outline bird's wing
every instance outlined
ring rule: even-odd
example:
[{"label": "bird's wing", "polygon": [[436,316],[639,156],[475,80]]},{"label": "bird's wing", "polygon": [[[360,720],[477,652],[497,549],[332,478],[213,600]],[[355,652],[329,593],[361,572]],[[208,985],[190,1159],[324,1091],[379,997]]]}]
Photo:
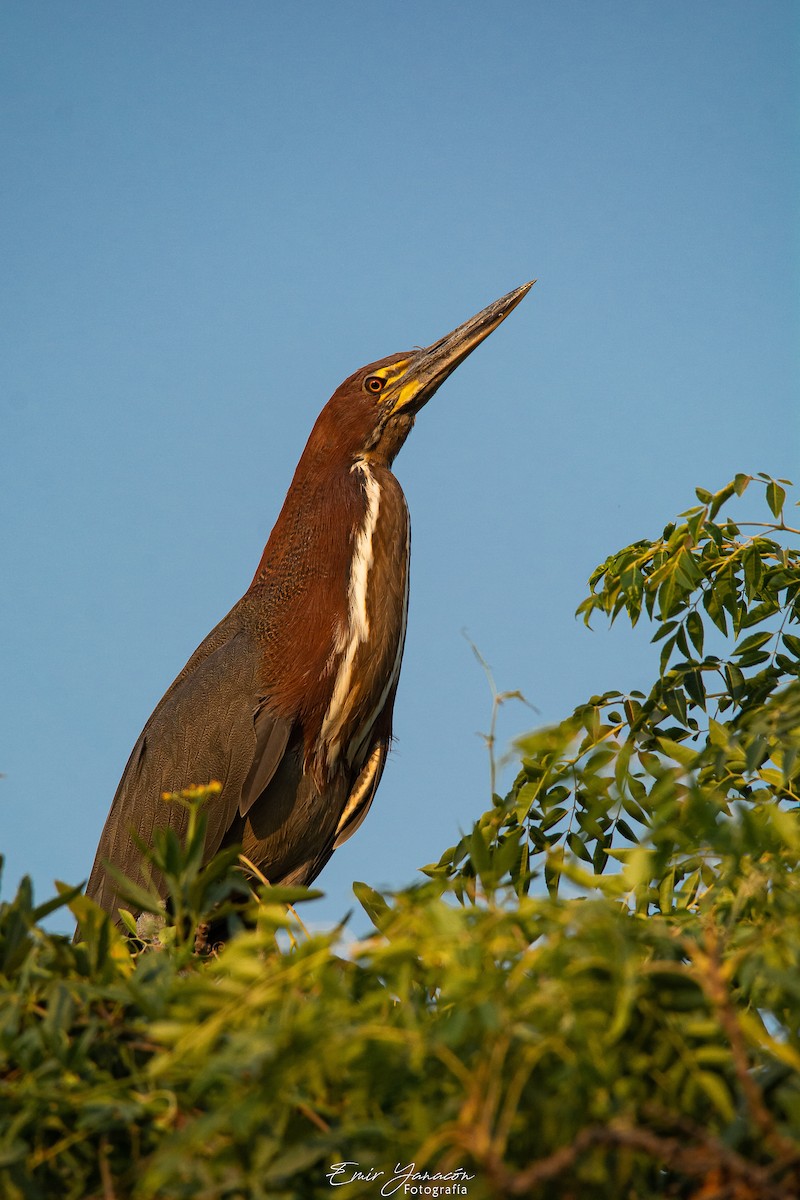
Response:
[{"label": "bird's wing", "polygon": [[239,810],[246,812],[269,783],[282,758],[291,730],[291,722],[271,715],[257,679],[259,656],[247,629],[233,627],[230,638],[216,636],[217,645],[207,654],[194,656],[194,670],[182,672],[153,713],[131,754],[103,830],[87,892],[110,912],[117,908],[117,888],[104,869],[106,860],[139,883],[142,877],[139,870],[142,856],[131,835],[151,845],[154,829],[170,827],[182,836],[189,817],[183,805],[165,802],[162,794],[217,780],[223,791],[208,801],[205,809],[208,821],[204,858],[212,857]]},{"label": "bird's wing", "polygon": [[376,742],[350,793],[347,803],[337,826],[333,849],[337,849],[353,835],[365,819],[373,800],[383,772],[389,745],[389,737],[385,736]]},{"label": "bird's wing", "polygon": [[[334,851],[352,836],[364,820],[370,807],[382,775],[391,737],[387,734],[376,739],[365,764],[352,787],[337,824],[322,838],[317,837],[305,845],[306,854],[284,871],[277,882],[309,886],[326,865]],[[251,853],[254,858],[259,857],[259,848],[257,844]],[[303,785],[313,788],[312,780],[307,776]]]},{"label": "bird's wing", "polygon": [[292,727],[291,722],[276,717],[270,712],[267,699],[262,699],[254,715],[254,727],[256,739],[256,748],[252,766],[244,783],[238,807],[239,814],[244,817],[269,785],[284,755]]}]

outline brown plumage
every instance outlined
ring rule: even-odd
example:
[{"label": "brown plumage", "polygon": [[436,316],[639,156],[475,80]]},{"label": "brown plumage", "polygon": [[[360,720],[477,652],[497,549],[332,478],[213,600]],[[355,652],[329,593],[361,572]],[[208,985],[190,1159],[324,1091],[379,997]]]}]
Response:
[{"label": "brown plumage", "polygon": [[104,865],[108,861],[138,882],[141,856],[130,833],[149,843],[157,826],[185,827],[186,810],[162,800],[163,793],[218,779],[223,791],[207,805],[206,860],[221,847],[235,842],[273,884],[309,884],[364,819],[381,778],[392,733],[392,715],[403,648],[408,597],[409,520],[404,495],[390,468],[420,409],[455,367],[502,321],[530,289],[526,283],[429,348],[392,356],[358,370],[338,388],[317,419],[250,587],[191,657],[151,715],[129,758],[102,834],[86,893],[116,914],[118,892]]}]

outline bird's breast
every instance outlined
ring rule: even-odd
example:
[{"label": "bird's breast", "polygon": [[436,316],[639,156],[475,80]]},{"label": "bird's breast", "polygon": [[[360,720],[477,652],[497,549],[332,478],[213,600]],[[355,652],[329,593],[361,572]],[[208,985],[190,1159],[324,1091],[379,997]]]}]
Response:
[{"label": "bird's breast", "polygon": [[345,611],[338,622],[326,670],[329,680],[329,697],[315,745],[315,773],[330,777],[339,766],[360,768],[371,746],[371,735],[398,683],[407,618],[410,540],[408,511],[401,488],[388,469],[372,467],[366,460],[358,460],[351,469],[363,490],[363,514],[353,539]]}]

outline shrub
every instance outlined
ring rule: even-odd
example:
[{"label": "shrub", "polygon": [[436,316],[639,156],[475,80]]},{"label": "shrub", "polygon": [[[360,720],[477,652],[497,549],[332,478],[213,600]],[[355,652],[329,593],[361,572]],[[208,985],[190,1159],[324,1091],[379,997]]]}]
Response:
[{"label": "shrub", "polygon": [[[58,898],[36,908],[28,880],[0,913],[0,1194],[12,1198],[330,1197],[332,1183],[348,1198],[389,1194],[568,1197],[784,1200],[800,1193],[800,889],[798,885],[800,730],[798,531],[784,522],[785,481],[740,475],[721,492],[706,493],[658,538],[628,546],[596,569],[580,614],[651,620],[662,659],[651,692],[596,695],[560,723],[521,740],[519,778],[419,882],[389,896],[355,884],[373,931],[342,954],[341,931],[310,935],[288,904],[315,894],[262,887],[241,915],[244,928],[221,953],[196,954],[193,930],[242,886],[233,855],[202,867],[202,793],[196,797],[186,845],[165,834],[150,851],[180,901],[155,940],[123,935],[89,900],[61,885]],[[761,523],[737,524],[719,513],[753,483],[763,487],[770,515]],[[84,940],[76,945],[41,928],[42,918],[62,903],[81,921]],[[129,891],[133,907],[160,909],[157,897]]]}]

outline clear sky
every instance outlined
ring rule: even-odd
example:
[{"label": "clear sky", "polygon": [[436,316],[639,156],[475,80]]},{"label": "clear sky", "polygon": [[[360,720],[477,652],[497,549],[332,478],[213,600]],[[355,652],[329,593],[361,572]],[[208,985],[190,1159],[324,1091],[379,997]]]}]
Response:
[{"label": "clear sky", "polygon": [[396,714],[397,743],[369,819],[320,877],[327,898],[306,912],[311,921],[335,921],[353,905],[352,880],[402,886],[487,807],[489,691],[463,630],[492,665],[499,688],[521,688],[539,713],[512,706],[499,724],[502,743],[538,722],[556,720],[595,691],[646,685],[656,659],[643,634],[586,630],[572,618],[594,564],[691,504],[696,483],[716,489],[741,469],[798,477],[798,7],[794,0],[479,2],[475,0],[306,0],[305,4],[6,0],[1,9],[2,350],[0,354],[2,621],[0,843],[7,856],[4,895],[28,872],[43,900],[55,879],[84,879],[124,762],[150,711],[194,648],[247,587],[315,416],[339,381],[365,362],[436,339],[499,295],[536,275],[539,282],[517,311],[452,377],[424,412],[395,466],[410,503],[413,531],[411,615]]}]

